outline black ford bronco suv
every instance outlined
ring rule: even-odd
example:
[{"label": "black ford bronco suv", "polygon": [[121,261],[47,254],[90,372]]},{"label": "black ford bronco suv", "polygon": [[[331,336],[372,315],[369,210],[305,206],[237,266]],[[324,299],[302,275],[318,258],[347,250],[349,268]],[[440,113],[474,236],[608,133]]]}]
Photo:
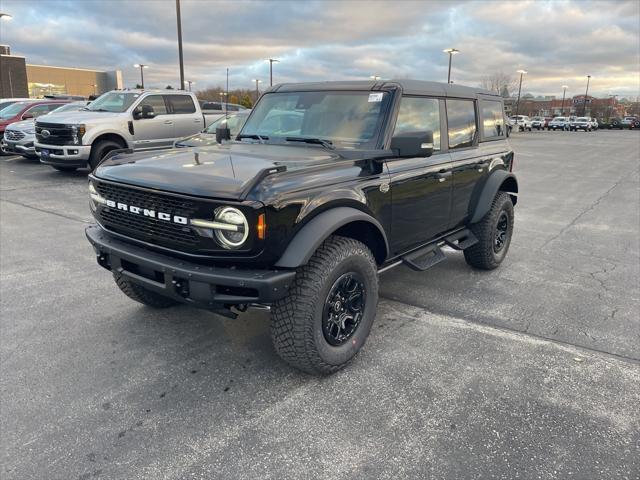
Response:
[{"label": "black ford bronco suv", "polygon": [[504,260],[511,240],[518,186],[512,170],[514,157],[506,138],[502,98],[487,91],[454,85],[408,80],[391,81],[335,82],[277,85],[264,93],[237,137],[214,147],[174,149],[153,154],[122,152],[109,157],[89,176],[90,205],[98,225],[88,227],[85,233],[97,252],[98,263],[112,273],[119,288],[132,299],[153,307],[168,307],[181,302],[232,317],[250,307],[271,308],[273,342],[279,355],[292,365],[307,372],[326,374],[344,367],[364,345],[374,320],[378,298],[378,273],[402,264],[422,271],[445,259],[441,246],[464,251],[465,260],[473,267],[492,270]]}]

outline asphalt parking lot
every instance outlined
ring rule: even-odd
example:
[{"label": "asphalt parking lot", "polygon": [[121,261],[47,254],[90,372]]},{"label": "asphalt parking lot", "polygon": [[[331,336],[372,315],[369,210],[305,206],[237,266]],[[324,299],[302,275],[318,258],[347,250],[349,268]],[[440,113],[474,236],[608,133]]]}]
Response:
[{"label": "asphalt parking lot", "polygon": [[2,479],[381,478],[573,478],[640,479],[640,133],[605,130],[601,132],[529,132],[512,136],[521,191],[516,211],[516,230],[508,257],[500,269],[489,273],[470,270],[459,253],[449,252],[449,260],[422,274],[401,267],[382,274],[379,312],[368,344],[350,367],[328,378],[309,377],[287,367],[271,348],[267,314],[254,312],[233,320],[183,307],[154,311],[134,303],[120,293],[107,272],[99,268],[82,230],[90,221],[85,173],[65,174],[19,157],[0,157],[0,260],[1,282],[0,383]]}]

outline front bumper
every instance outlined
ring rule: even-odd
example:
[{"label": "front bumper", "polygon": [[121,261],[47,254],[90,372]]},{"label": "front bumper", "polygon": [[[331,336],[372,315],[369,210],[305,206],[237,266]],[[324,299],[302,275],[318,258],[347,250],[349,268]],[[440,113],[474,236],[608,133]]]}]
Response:
[{"label": "front bumper", "polygon": [[204,265],[179,259],[129,244],[110,235],[98,226],[88,226],[84,232],[96,251],[98,263],[108,270],[116,272],[133,282],[170,298],[202,308],[215,310],[223,306],[257,303],[270,304],[286,296],[296,274],[295,270],[250,270]]},{"label": "front bumper", "polygon": [[29,140],[25,140],[13,141],[3,138],[1,148],[3,152],[7,153],[27,156],[34,157],[36,156],[34,144],[33,139]]},{"label": "front bumper", "polygon": [[40,157],[40,162],[49,165],[71,167],[77,167],[81,168],[86,166],[90,156],[91,150],[91,145],[48,145],[35,142],[35,151],[38,157]]}]

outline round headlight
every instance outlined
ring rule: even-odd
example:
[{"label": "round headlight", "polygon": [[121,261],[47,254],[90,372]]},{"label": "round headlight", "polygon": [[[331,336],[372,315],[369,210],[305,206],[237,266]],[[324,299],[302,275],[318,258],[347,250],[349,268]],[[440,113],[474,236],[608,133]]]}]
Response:
[{"label": "round headlight", "polygon": [[220,207],[215,212],[215,220],[220,223],[238,227],[235,229],[215,229],[215,235],[220,244],[225,248],[231,249],[240,247],[244,243],[248,237],[249,231],[247,219],[241,211],[233,207]]}]

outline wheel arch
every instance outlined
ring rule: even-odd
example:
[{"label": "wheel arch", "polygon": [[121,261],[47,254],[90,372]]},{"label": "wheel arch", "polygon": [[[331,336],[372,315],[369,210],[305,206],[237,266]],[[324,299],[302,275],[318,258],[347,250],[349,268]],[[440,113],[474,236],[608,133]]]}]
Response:
[{"label": "wheel arch", "polygon": [[503,191],[509,193],[514,205],[517,203],[518,185],[515,175],[505,170],[494,170],[490,175],[483,188],[471,217],[470,223],[475,223],[481,220],[491,207],[491,205],[498,191]]},{"label": "wheel arch", "polygon": [[305,265],[323,241],[331,235],[340,235],[360,241],[370,248],[378,264],[382,264],[388,255],[389,249],[388,241],[382,225],[372,216],[362,211],[352,207],[340,206],[323,211],[309,220],[295,235],[275,265],[281,268],[295,268]]},{"label": "wheel arch", "polygon": [[92,150],[102,141],[113,141],[120,144],[124,148],[128,148],[129,145],[126,139],[122,136],[116,133],[104,133],[97,136],[92,142]]}]

